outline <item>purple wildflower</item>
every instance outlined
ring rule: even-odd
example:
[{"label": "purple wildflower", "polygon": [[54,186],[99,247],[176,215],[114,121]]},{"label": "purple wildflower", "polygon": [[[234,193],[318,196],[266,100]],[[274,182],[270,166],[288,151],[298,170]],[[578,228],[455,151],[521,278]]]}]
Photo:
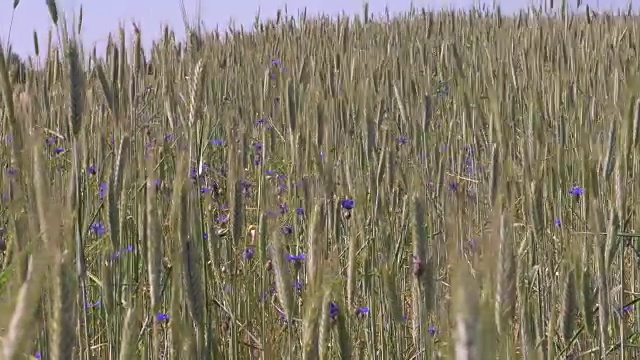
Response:
[{"label": "purple wildflower", "polygon": [[292,283],[292,287],[297,291],[301,291],[303,287],[303,285],[300,281],[296,280],[295,279]]},{"label": "purple wildflower", "polygon": [[329,314],[332,319],[336,319],[339,314],[339,306],[332,301],[329,304]]},{"label": "purple wildflower", "polygon": [[286,203],[283,203],[279,204],[280,213],[283,214],[287,213],[288,211],[288,205]]},{"label": "purple wildflower", "polygon": [[435,326],[431,325],[430,325],[428,329],[429,334],[433,337],[433,335],[434,337],[437,331],[437,328]]},{"label": "purple wildflower", "polygon": [[229,219],[229,215],[227,214],[223,214],[218,217],[217,217],[213,220],[218,223],[226,223]]},{"label": "purple wildflower", "polygon": [[573,186],[569,191],[570,194],[576,197],[579,197],[584,194],[584,188],[583,188],[579,186]]},{"label": "purple wildflower", "polygon": [[343,209],[348,210],[352,210],[355,205],[355,201],[352,199],[342,199],[341,201],[341,205]]},{"label": "purple wildflower", "polygon": [[165,321],[169,319],[169,315],[165,313],[159,312],[158,312],[156,316],[157,321],[161,322]]},{"label": "purple wildflower", "polygon": [[450,191],[455,192],[457,192],[459,189],[459,183],[458,183],[454,181],[449,181],[448,186]]},{"label": "purple wildflower", "polygon": [[368,314],[370,310],[369,307],[360,307],[356,309],[356,315],[363,315]]},{"label": "purple wildflower", "polygon": [[198,177],[198,169],[195,167],[191,167],[189,171],[189,176],[192,180],[196,180]]},{"label": "purple wildflower", "polygon": [[98,193],[100,201],[101,200],[103,200],[107,193],[107,183],[105,182],[103,182],[99,184],[99,188]]},{"label": "purple wildflower", "polygon": [[90,303],[85,304],[85,308],[88,309],[90,309],[98,307],[101,305],[101,300],[98,300],[94,303],[88,302]]},{"label": "purple wildflower", "polygon": [[243,254],[244,259],[249,261],[253,258],[254,254],[255,251],[253,247],[248,247],[244,249]]},{"label": "purple wildflower", "polygon": [[284,233],[282,234],[288,235],[292,234],[293,230],[291,225],[287,224],[286,224],[282,226],[281,231]]},{"label": "purple wildflower", "polygon": [[106,228],[104,224],[100,222],[95,222],[91,224],[89,228],[89,231],[94,233],[97,237],[104,235],[106,232]]},{"label": "purple wildflower", "polygon": [[305,253],[301,253],[297,255],[290,254],[286,257],[288,261],[296,262],[300,262],[304,260],[306,258],[306,254]]}]

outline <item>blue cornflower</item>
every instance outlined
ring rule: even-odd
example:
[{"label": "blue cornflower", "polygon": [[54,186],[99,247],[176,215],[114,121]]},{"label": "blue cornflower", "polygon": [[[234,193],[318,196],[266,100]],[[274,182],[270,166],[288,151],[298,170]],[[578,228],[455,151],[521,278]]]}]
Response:
[{"label": "blue cornflower", "polygon": [[225,142],[223,139],[219,139],[215,138],[210,141],[212,145],[222,146],[226,143]]},{"label": "blue cornflower", "polygon": [[96,234],[96,236],[101,236],[105,234],[106,232],[106,228],[104,224],[100,222],[95,222],[91,224],[89,228],[90,231]]},{"label": "blue cornflower", "polygon": [[569,191],[570,194],[576,197],[578,197],[584,194],[584,188],[583,188],[579,186],[573,186]]},{"label": "blue cornflower", "polygon": [[287,224],[284,224],[281,229],[283,233],[283,234],[288,235],[292,234],[293,230],[291,225]]},{"label": "blue cornflower", "polygon": [[272,176],[276,174],[276,171],[274,170],[266,170],[265,173],[267,176]]},{"label": "blue cornflower", "polygon": [[95,175],[97,172],[96,166],[93,164],[92,164],[88,166],[87,171],[90,175]]},{"label": "blue cornflower", "polygon": [[242,194],[246,196],[250,194],[252,184],[248,181],[246,180],[242,180],[240,184],[242,189]]},{"label": "blue cornflower", "polygon": [[397,140],[398,144],[402,145],[407,143],[408,142],[408,138],[406,136],[402,135],[398,137],[397,136]]},{"label": "blue cornflower", "polygon": [[136,247],[135,245],[129,245],[126,247],[121,249],[114,252],[111,257],[114,260],[119,259],[121,255],[135,251]]},{"label": "blue cornflower", "polygon": [[437,331],[437,328],[435,326],[431,325],[430,325],[428,329],[429,334],[433,337],[433,335],[434,337]]},{"label": "blue cornflower", "polygon": [[218,217],[217,217],[213,220],[216,221],[218,223],[226,223],[229,219],[229,215],[227,214],[223,214]]},{"label": "blue cornflower", "polygon": [[166,142],[170,142],[176,137],[172,134],[166,134],[164,137],[164,139]]},{"label": "blue cornflower", "polygon": [[252,146],[253,146],[254,151],[259,152],[262,150],[263,146],[264,145],[260,142],[254,142]]},{"label": "blue cornflower", "polygon": [[306,255],[305,253],[301,253],[297,255],[295,255],[291,254],[287,255],[287,260],[290,261],[295,262],[299,262],[303,261],[306,257]]},{"label": "blue cornflower", "polygon": [[195,167],[191,167],[189,171],[189,177],[194,180],[196,180],[198,176],[198,169]]},{"label": "blue cornflower", "polygon": [[256,125],[260,125],[259,126],[264,124],[265,120],[262,118],[260,118],[256,120]]},{"label": "blue cornflower", "polygon": [[46,144],[49,145],[56,143],[57,143],[57,138],[55,137],[48,137],[50,138],[46,138],[45,141]]},{"label": "blue cornflower", "polygon": [[304,209],[300,207],[298,207],[298,209],[297,207],[295,211],[296,213],[296,214],[300,215],[304,215]]},{"label": "blue cornflower", "polygon": [[262,302],[268,299],[269,295],[275,295],[276,293],[276,289],[274,288],[270,288],[269,291],[264,291],[262,295],[258,297],[258,302]]},{"label": "blue cornflower", "polygon": [[288,211],[288,205],[286,203],[283,203],[279,204],[280,213],[283,214],[287,213]]},{"label": "blue cornflower", "polygon": [[352,199],[342,199],[341,201],[341,205],[343,209],[348,210],[352,210],[355,205],[355,201]]},{"label": "blue cornflower", "polygon": [[165,321],[169,319],[169,315],[165,313],[159,312],[158,312],[156,316],[157,321],[161,322]]},{"label": "blue cornflower", "polygon": [[554,219],[554,223],[556,227],[561,227],[562,223],[560,219],[559,218],[555,218],[557,219]]},{"label": "blue cornflower", "polygon": [[329,304],[329,314],[332,319],[336,319],[339,314],[339,306],[332,301]]},{"label": "blue cornflower", "polygon": [[253,258],[254,254],[255,251],[253,247],[246,247],[243,252],[243,256],[245,260],[250,260]]},{"label": "blue cornflower", "polygon": [[39,351],[35,353],[33,357],[33,358],[37,359],[41,359],[41,352]]},{"label": "blue cornflower", "polygon": [[303,286],[303,285],[300,281],[296,280],[295,279],[292,283],[292,286],[295,290],[300,291],[302,290]]},{"label": "blue cornflower", "polygon": [[99,184],[99,188],[98,193],[100,201],[101,200],[103,200],[107,193],[107,183],[105,182],[103,182]]},{"label": "blue cornflower", "polygon": [[88,302],[90,303],[85,304],[85,308],[88,309],[90,309],[98,307],[101,305],[101,300],[98,300],[94,303]]},{"label": "blue cornflower", "polygon": [[370,310],[369,307],[360,307],[356,309],[356,315],[363,315],[368,314]]},{"label": "blue cornflower", "polygon": [[56,155],[57,155],[61,154],[65,152],[65,149],[61,147],[57,147],[53,149],[55,150],[54,151]]}]

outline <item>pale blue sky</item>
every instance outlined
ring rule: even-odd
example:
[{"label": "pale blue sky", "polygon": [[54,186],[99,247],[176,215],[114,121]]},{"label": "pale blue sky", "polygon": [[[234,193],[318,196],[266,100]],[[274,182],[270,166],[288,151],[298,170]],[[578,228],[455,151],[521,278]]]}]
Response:
[{"label": "pale blue sky", "polygon": [[[58,6],[65,13],[70,22],[74,11],[77,15],[82,3],[84,15],[82,41],[90,47],[94,44],[103,49],[108,33],[117,31],[119,23],[123,23],[128,33],[132,32],[131,21],[140,24],[146,45],[159,35],[163,24],[169,24],[181,37],[184,32],[179,0],[57,0]],[[277,10],[287,4],[289,14],[296,14],[297,10],[307,8],[307,14],[323,13],[337,14],[343,11],[348,14],[362,13],[363,0],[277,0],[273,1],[263,0],[201,0],[201,15],[207,28],[213,28],[218,25],[225,30],[231,18],[237,24],[250,26],[259,8],[262,18],[275,16]],[[45,47],[48,30],[52,27],[44,0],[22,0],[16,10],[10,38],[14,51],[22,56],[33,54],[33,29],[38,32],[41,48]],[[370,12],[382,14],[386,5],[393,12],[401,12],[409,9],[411,0],[370,0]],[[6,45],[12,14],[13,0],[0,0],[0,40]],[[475,0],[413,0],[416,8],[426,7],[434,8],[447,7],[468,8]],[[584,0],[583,3],[599,9],[625,7],[629,0]],[[538,0],[497,0],[508,13]],[[195,18],[198,0],[184,0],[186,9],[190,18]],[[569,0],[575,7],[575,0]],[[482,2],[492,4],[492,0]]]}]

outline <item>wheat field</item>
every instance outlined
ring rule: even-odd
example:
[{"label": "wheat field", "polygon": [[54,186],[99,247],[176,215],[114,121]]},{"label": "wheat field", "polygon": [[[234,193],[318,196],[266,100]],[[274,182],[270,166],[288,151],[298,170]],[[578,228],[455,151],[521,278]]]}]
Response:
[{"label": "wheat field", "polygon": [[280,12],[276,19],[255,22],[254,29],[218,32],[193,29],[182,43],[170,28],[148,50],[142,47],[140,28],[112,35],[102,57],[81,44],[82,17],[67,25],[52,0],[47,1],[54,29],[47,44],[39,44],[34,33],[34,58],[20,59],[0,47],[1,190],[0,213],[0,359],[306,359],[640,359],[639,336],[640,254],[638,200],[640,165],[640,21],[631,13],[560,12],[553,17],[535,9],[512,16],[478,10],[464,12],[413,10],[397,17],[364,13],[352,18],[292,16]]}]

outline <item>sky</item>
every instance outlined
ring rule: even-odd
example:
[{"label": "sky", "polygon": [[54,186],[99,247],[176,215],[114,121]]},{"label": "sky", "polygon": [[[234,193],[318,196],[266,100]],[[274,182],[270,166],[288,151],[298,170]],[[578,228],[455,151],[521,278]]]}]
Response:
[{"label": "sky", "polygon": [[[184,34],[184,24],[180,7],[180,0],[56,0],[60,12],[72,23],[74,15],[78,16],[81,4],[83,9],[83,27],[81,39],[88,50],[95,45],[100,49],[106,47],[106,40],[110,33],[117,34],[118,26],[123,25],[127,33],[133,33],[132,21],[141,27],[144,43],[147,47],[152,40],[158,38],[164,25],[169,25],[181,39]],[[199,5],[201,18],[206,29],[213,29],[217,26],[225,30],[231,21],[238,26],[242,24],[249,29],[259,11],[261,19],[274,18],[278,9],[283,9],[286,3],[289,15],[294,15],[306,7],[308,15],[319,14],[337,15],[343,12],[350,15],[362,14],[363,0],[210,0],[184,0],[185,9],[190,20],[195,20]],[[45,48],[49,30],[53,28],[45,0],[21,0],[14,12],[13,7],[14,0],[0,0],[0,40],[5,48],[8,40],[14,52],[23,57],[34,54],[33,31],[37,32],[41,49]],[[393,13],[408,11],[412,3],[417,8],[425,8],[438,9],[442,7],[464,9],[478,3],[477,0],[368,0],[370,13],[383,14],[386,6]],[[582,3],[596,9],[626,8],[628,0],[583,0]],[[512,12],[542,0],[496,0],[501,6],[504,12]],[[493,0],[483,2],[491,6]],[[569,0],[575,7],[575,0]]]}]

